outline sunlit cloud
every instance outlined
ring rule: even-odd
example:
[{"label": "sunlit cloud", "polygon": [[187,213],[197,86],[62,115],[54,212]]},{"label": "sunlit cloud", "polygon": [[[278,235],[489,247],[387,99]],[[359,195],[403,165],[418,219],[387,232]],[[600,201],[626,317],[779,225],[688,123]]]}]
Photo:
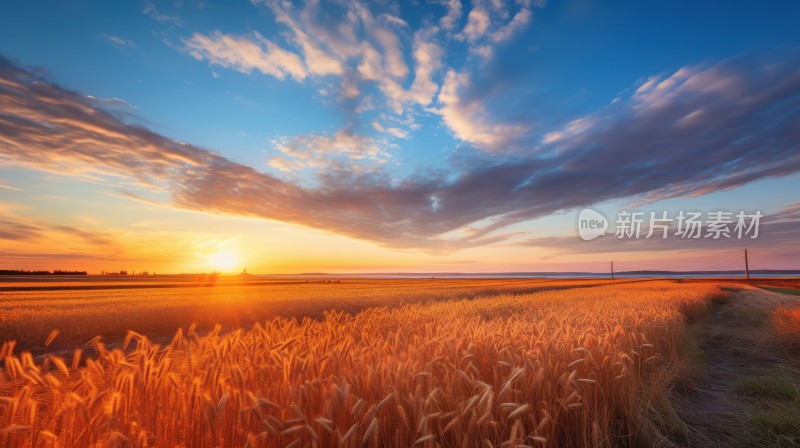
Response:
[{"label": "sunlit cloud", "polygon": [[444,16],[440,18],[439,23],[442,28],[449,31],[455,29],[462,16],[463,12],[462,3],[458,0],[449,0],[445,2],[447,8],[447,12]]},{"label": "sunlit cloud", "polygon": [[264,74],[273,76],[279,79],[283,79],[288,76],[298,80],[304,79],[308,74],[302,61],[297,55],[282,48],[278,45],[255,31],[251,37],[225,35],[217,30],[209,35],[205,35],[198,33],[193,34],[191,38],[184,41],[187,51],[198,60],[207,60],[212,64],[230,68],[245,73],[249,73],[256,69]]},{"label": "sunlit cloud", "polygon": [[481,101],[466,99],[463,91],[469,87],[470,77],[463,73],[457,73],[452,70],[448,72],[438,97],[438,101],[442,105],[437,111],[457,138],[490,151],[502,151],[507,143],[512,139],[517,138],[526,133],[526,128],[521,125],[514,125],[491,122],[491,116]]},{"label": "sunlit cloud", "polygon": [[[380,140],[348,131],[339,131],[332,135],[311,134],[303,135],[274,142],[274,146],[282,153],[300,163],[302,167],[318,167],[329,166],[337,162],[346,161],[350,162],[367,161],[374,163],[381,163],[387,161],[391,156],[388,150],[390,145],[384,140]],[[403,138],[407,135],[395,127],[383,130],[397,137]],[[348,164],[352,169],[355,165]]]}]

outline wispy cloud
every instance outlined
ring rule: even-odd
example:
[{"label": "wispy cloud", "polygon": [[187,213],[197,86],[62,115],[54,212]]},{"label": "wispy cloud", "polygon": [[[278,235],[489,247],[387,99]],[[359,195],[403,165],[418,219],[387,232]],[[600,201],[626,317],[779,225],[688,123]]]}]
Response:
[{"label": "wispy cloud", "polygon": [[152,19],[157,22],[169,24],[174,25],[181,25],[182,21],[180,17],[173,15],[164,14],[159,11],[155,3],[151,1],[145,1],[144,6],[142,10],[143,13]]},{"label": "wispy cloud", "polygon": [[101,107],[108,107],[126,109],[137,109],[137,107],[129,103],[123,99],[114,97],[112,98],[98,98],[91,95],[87,95],[87,98]]},{"label": "wispy cloud", "polygon": [[227,35],[215,30],[210,36],[196,33],[183,42],[188,52],[198,60],[207,60],[212,64],[230,68],[245,73],[249,73],[256,69],[264,74],[273,76],[279,79],[284,79],[287,75],[298,80],[304,79],[308,75],[301,59],[295,54],[286,50],[255,31],[251,37]]},{"label": "wispy cloud", "polygon": [[234,240],[236,235],[189,231],[176,232],[163,231],[157,223],[140,222],[132,225],[137,231],[123,231],[86,224],[78,226],[33,219],[14,215],[6,215],[0,221],[0,268],[34,268],[38,269],[89,268],[95,271],[128,269],[132,266],[165,267],[174,269],[176,265],[190,266],[197,263],[198,251],[203,259],[206,246]]},{"label": "wispy cloud", "polygon": [[[516,2],[516,6],[510,2],[489,2],[475,1],[467,17],[466,23],[460,33],[455,36],[458,40],[467,41],[469,45],[469,50],[472,54],[484,59],[489,59],[493,57],[496,44],[508,40],[526,28],[531,22],[533,18],[533,6],[543,6],[539,4],[534,5],[531,1]],[[510,11],[515,6],[517,11]]]},{"label": "wispy cloud", "polygon": [[15,191],[24,191],[24,190],[13,186],[2,184],[0,184],[0,189],[3,189]]},{"label": "wispy cloud", "polygon": [[37,238],[41,236],[43,232],[43,229],[37,226],[8,219],[0,220],[0,240],[29,240]]},{"label": "wispy cloud", "polygon": [[115,46],[125,49],[130,49],[135,48],[135,44],[132,40],[126,39],[113,35],[106,34],[101,32],[98,36]]},{"label": "wispy cloud", "polygon": [[[385,163],[391,156],[389,151],[390,145],[385,139],[377,139],[345,130],[341,130],[332,135],[314,134],[308,134],[290,138],[283,138],[272,143],[284,156],[273,160],[271,165],[283,171],[324,167],[328,170],[336,170],[340,164],[344,170],[353,171],[361,171],[376,163]],[[383,130],[389,134],[401,135],[402,131],[395,128]],[[358,162],[370,162],[365,165]]]}]

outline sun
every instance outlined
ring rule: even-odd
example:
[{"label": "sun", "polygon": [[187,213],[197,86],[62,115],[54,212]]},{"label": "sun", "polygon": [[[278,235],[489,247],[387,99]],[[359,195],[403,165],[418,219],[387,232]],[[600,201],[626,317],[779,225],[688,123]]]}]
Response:
[{"label": "sun", "polygon": [[234,269],[238,265],[238,261],[236,257],[232,253],[228,252],[217,252],[209,255],[209,262],[215,270],[224,271],[229,271]]}]

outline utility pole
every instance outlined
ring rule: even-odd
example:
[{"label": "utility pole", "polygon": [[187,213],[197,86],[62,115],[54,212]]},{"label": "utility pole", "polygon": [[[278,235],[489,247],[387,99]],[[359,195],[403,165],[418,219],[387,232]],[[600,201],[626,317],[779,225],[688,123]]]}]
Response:
[{"label": "utility pole", "polygon": [[611,272],[611,279],[614,279],[614,262],[612,261],[610,262]]},{"label": "utility pole", "polygon": [[747,249],[744,249],[745,270],[746,276],[746,278],[749,282],[750,278],[749,267],[748,257],[748,253]]}]

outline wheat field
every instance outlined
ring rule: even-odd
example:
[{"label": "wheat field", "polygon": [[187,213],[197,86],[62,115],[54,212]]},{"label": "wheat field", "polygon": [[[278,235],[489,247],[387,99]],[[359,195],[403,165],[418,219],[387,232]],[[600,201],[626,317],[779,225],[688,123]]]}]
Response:
[{"label": "wheat field", "polygon": [[777,307],[773,313],[773,320],[777,334],[786,339],[793,342],[800,340],[800,308],[796,307]]},{"label": "wheat field", "polygon": [[[517,294],[558,289],[588,287],[610,283],[605,279],[350,279],[337,283],[318,280],[251,280],[237,277],[179,276],[174,277],[97,279],[90,276],[80,281],[39,282],[35,281],[16,282],[0,281],[0,340],[17,340],[17,348],[37,353],[43,349],[43,343],[53,329],[59,330],[59,336],[50,348],[57,350],[71,349],[101,334],[106,341],[121,341],[130,329],[162,342],[168,341],[178,327],[195,324],[205,332],[219,324],[227,331],[280,316],[322,318],[325,310],[342,310],[353,313],[369,307],[469,298],[507,293]],[[96,287],[101,289],[66,289],[65,287]]]},{"label": "wheat field", "polygon": [[202,334],[192,326],[179,329],[170,343],[159,345],[132,331],[119,348],[106,348],[99,339],[65,356],[16,353],[13,342],[6,341],[0,350],[0,447],[87,447],[92,446],[181,447],[399,447],[638,446],[656,443],[667,428],[656,417],[664,414],[665,391],[681,359],[681,339],[687,320],[702,315],[710,298],[722,292],[715,284],[650,281],[518,294],[504,293],[471,298],[408,304],[397,307],[374,306],[355,313],[326,311],[323,319],[277,317],[246,329]]}]

